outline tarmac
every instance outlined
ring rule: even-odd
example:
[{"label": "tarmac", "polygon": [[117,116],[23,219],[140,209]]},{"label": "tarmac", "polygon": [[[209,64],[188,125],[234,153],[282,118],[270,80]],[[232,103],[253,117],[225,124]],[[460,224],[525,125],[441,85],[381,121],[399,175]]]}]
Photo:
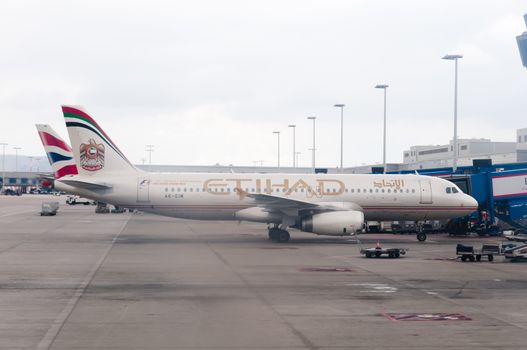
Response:
[{"label": "tarmac", "polygon": [[[25,195],[20,197],[0,196],[0,349],[462,349],[526,349],[527,323],[527,264],[506,262],[500,256],[493,263],[455,261],[455,243],[479,245],[502,240],[498,238],[451,238],[441,234],[429,236],[428,242],[418,243],[413,235],[364,235],[360,237],[363,246],[374,246],[378,240],[384,246],[409,248],[408,254],[398,259],[366,259],[359,254],[359,247],[354,238],[318,236],[291,230],[292,241],[286,244],[268,241],[265,225],[252,223],[189,221],[138,213],[95,214],[93,206],[66,206],[63,197]],[[39,213],[41,201],[58,200],[62,203],[57,216],[41,217]]]}]

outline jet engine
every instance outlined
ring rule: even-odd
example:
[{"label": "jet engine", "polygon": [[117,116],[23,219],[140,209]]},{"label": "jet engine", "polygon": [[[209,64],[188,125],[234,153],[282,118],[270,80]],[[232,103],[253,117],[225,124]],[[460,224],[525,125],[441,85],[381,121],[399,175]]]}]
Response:
[{"label": "jet engine", "polygon": [[354,210],[349,210],[345,211],[334,211],[321,213],[308,216],[302,218],[301,221],[300,229],[305,232],[309,232],[322,235],[333,235],[338,236],[354,234],[362,229],[364,220],[364,216],[363,212]]}]

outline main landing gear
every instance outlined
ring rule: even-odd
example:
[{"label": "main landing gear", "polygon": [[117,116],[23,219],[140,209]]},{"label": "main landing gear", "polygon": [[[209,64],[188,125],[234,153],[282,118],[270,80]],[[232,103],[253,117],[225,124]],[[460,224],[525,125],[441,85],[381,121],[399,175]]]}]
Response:
[{"label": "main landing gear", "polygon": [[269,228],[268,232],[269,238],[270,240],[275,241],[281,243],[285,243],[289,241],[290,239],[290,235],[288,231],[276,227],[272,228]]}]

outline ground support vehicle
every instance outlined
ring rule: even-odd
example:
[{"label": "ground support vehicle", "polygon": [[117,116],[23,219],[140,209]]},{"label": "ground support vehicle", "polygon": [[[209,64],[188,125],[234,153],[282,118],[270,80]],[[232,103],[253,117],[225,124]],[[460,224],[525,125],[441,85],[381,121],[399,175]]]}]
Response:
[{"label": "ground support vehicle", "polygon": [[383,248],[379,246],[381,245],[377,245],[377,247],[371,248],[361,249],[360,252],[363,255],[367,258],[379,258],[384,255],[384,256],[388,256],[390,258],[398,258],[402,255],[406,255],[407,249],[403,248]]},{"label": "ground support vehicle", "polygon": [[522,261],[527,261],[527,244],[525,244],[511,249],[507,249],[504,254],[505,258],[511,261],[511,262]]},{"label": "ground support vehicle", "polygon": [[468,246],[461,244],[457,244],[456,249],[456,253],[457,257],[461,259],[462,262],[469,261],[471,262],[478,261],[478,262],[482,260],[482,258],[486,258],[489,262],[493,262],[495,256],[500,254],[500,246],[496,244],[484,244],[481,249],[476,249],[472,246]]},{"label": "ground support vehicle", "polygon": [[55,216],[59,208],[59,202],[43,202],[41,208],[40,216]]},{"label": "ground support vehicle", "polygon": [[68,195],[66,199],[66,204],[73,205],[80,204],[87,205],[94,204],[96,203],[92,200],[85,198],[80,197],[75,195]]}]

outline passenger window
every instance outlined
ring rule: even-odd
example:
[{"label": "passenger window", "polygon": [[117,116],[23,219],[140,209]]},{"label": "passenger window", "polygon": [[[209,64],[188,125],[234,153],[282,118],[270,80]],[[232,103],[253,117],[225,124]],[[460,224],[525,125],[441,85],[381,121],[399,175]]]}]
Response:
[{"label": "passenger window", "polygon": [[360,189],[357,189],[357,193],[360,193]]},{"label": "passenger window", "polygon": [[388,189],[387,192],[390,193],[391,193],[391,189]]},{"label": "passenger window", "polygon": [[354,193],[354,189],[351,189],[351,193]]},{"label": "passenger window", "polygon": [[177,188],[177,192],[181,192],[181,189],[179,188]]},{"label": "passenger window", "polygon": [[449,194],[451,193],[451,188],[449,187],[446,188],[446,193]]},{"label": "passenger window", "polygon": [[384,193],[386,191],[383,189],[381,189],[381,192]]},{"label": "passenger window", "polygon": [[187,188],[182,189],[185,191],[183,192],[187,192]]},{"label": "passenger window", "polygon": [[406,193],[409,193],[409,189],[406,189]]},{"label": "passenger window", "polygon": [[415,193],[415,189],[412,189],[412,193]]},{"label": "passenger window", "polygon": [[369,192],[372,193],[374,191],[371,189],[369,189]]},{"label": "passenger window", "polygon": [[379,189],[375,189],[375,192],[378,193],[379,191]]}]

